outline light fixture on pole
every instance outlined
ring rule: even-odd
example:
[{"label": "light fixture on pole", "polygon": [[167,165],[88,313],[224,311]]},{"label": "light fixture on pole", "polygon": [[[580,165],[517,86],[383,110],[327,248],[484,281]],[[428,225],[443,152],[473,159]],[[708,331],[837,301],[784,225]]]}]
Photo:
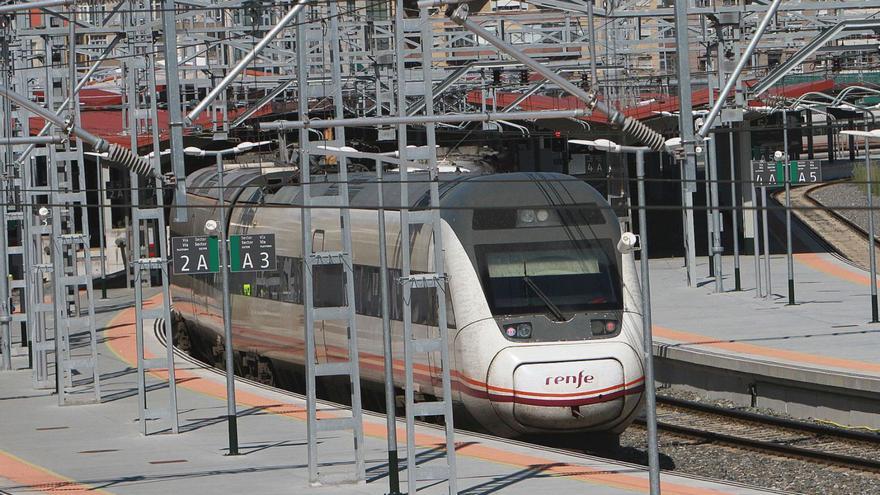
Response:
[{"label": "light fixture on pole", "polygon": [[227,218],[225,209],[223,156],[243,153],[270,142],[266,141],[255,143],[246,141],[240,143],[234,147],[216,151],[208,151],[192,146],[183,149],[185,155],[202,157],[207,156],[212,156],[216,158],[217,182],[218,193],[217,200],[217,206],[219,210],[219,219],[208,219],[205,224],[205,232],[209,235],[218,235],[221,280],[222,280],[223,319],[227,394],[227,416],[229,447],[228,455],[238,455],[237,415],[235,402],[234,365],[231,307],[229,287],[229,269],[227,239]]},{"label": "light fixture on pole", "polygon": [[[649,474],[653,493],[659,493],[660,480],[659,453],[657,434],[656,399],[653,358],[653,343],[650,298],[649,262],[646,212],[644,152],[652,150],[647,147],[637,147],[621,145],[607,139],[597,139],[595,140],[569,140],[568,143],[588,146],[600,151],[615,153],[632,153],[636,155],[636,169],[638,189],[640,237],[639,238],[641,250],[640,258],[641,278],[643,341],[645,380],[645,392],[647,413]],[[631,234],[622,236],[622,247],[631,249],[635,242]]]}]

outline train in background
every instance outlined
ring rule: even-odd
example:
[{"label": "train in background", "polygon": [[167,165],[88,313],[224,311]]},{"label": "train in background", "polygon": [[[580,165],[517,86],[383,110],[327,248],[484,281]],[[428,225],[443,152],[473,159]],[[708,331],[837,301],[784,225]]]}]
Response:
[{"label": "train in background", "polygon": [[[501,437],[593,431],[617,435],[634,419],[642,404],[644,385],[640,289],[633,255],[616,250],[622,230],[607,202],[589,185],[572,177],[555,173],[441,174],[442,241],[447,279],[446,302],[455,414]],[[276,271],[230,273],[232,327],[237,373],[286,389],[301,390],[304,379],[304,327],[300,209],[302,192],[293,170],[245,168],[225,172],[225,191],[218,191],[215,169],[199,170],[188,178],[188,221],[171,223],[171,236],[203,235],[206,219],[218,219],[223,200],[229,235],[275,233],[278,265]],[[384,379],[377,200],[379,190],[373,174],[349,174],[355,293],[362,386],[375,403],[381,403]],[[222,366],[222,286],[219,274],[172,276],[176,342],[204,359]],[[395,281],[400,275],[399,210],[385,211],[396,387],[404,387],[401,289]],[[347,359],[346,322],[317,322],[315,336],[319,362]],[[341,266],[315,267],[314,301],[316,306],[338,306],[345,302]],[[310,235],[315,250],[341,250],[338,210],[314,210]],[[428,288],[412,290],[413,332],[417,337],[437,334],[436,300]],[[412,273],[432,271],[432,229],[411,227]],[[441,372],[431,354],[419,354],[416,369],[416,392],[429,396],[441,393]],[[417,209],[429,204],[428,180],[410,183],[407,203]],[[387,173],[383,190],[385,205],[401,205],[397,174]],[[312,196],[336,193],[333,175],[312,184]],[[327,394],[340,388],[324,386]]]}]

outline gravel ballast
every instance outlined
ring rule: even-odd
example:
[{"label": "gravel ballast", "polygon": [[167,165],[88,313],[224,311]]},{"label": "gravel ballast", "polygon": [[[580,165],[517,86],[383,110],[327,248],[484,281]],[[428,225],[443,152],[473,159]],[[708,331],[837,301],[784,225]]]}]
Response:
[{"label": "gravel ballast", "polygon": [[[809,196],[823,205],[831,209],[836,213],[852,222],[866,232],[868,231],[868,223],[867,194],[862,188],[854,184],[844,182],[830,184],[810,192]],[[880,215],[875,215],[875,223],[874,230],[876,235],[880,236]],[[874,208],[880,208],[880,197],[874,196]],[[848,209],[854,207],[860,209]]]},{"label": "gravel ballast", "polygon": [[[867,471],[862,471],[757,452],[670,434],[660,431],[661,468],[670,472],[692,474],[786,492],[809,494],[869,494],[880,493],[880,474]],[[646,429],[635,424],[621,435],[620,459],[646,464]],[[697,395],[687,392],[668,389],[660,391],[661,395],[690,400],[700,400]],[[704,399],[699,401],[720,407],[732,407],[732,404],[721,401],[709,401]],[[744,408],[751,412],[766,414],[767,410]]]}]

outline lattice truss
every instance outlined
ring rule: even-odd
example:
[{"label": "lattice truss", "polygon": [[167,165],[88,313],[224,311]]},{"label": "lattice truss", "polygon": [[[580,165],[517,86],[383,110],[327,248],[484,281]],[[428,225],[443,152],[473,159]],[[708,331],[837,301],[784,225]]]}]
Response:
[{"label": "lattice truss", "polygon": [[[295,20],[265,47],[195,125],[196,131],[227,132],[245,123],[248,117],[295,112],[296,29],[306,29],[310,94],[316,109],[330,108],[334,84],[342,87],[346,117],[369,117],[395,113],[393,64],[418,56],[420,23],[415,0],[408,3],[406,26],[409,42],[399,58],[393,43],[393,3],[385,0],[350,0],[339,3],[338,32],[330,33],[328,1],[318,0],[308,5],[308,22],[300,27]],[[486,29],[534,57],[605,94],[620,107],[636,105],[648,93],[664,92],[674,85],[675,50],[672,0],[609,1],[595,6],[595,52],[599,81],[589,81],[591,43],[585,2],[567,0],[489,1],[471,16]],[[179,74],[184,110],[192,109],[295,3],[248,0],[223,1],[190,0],[176,3]],[[102,56],[107,58],[91,76],[86,88],[107,91],[106,106],[122,108],[129,82],[122,71],[124,59],[136,56],[120,38],[134,28],[124,20],[137,14],[155,45],[155,89],[141,86],[139,91],[157,95],[162,109],[165,79],[163,58],[162,2],[115,1],[76,3],[77,61],[80,76]],[[477,89],[484,99],[491,88],[520,93],[534,88],[536,81],[523,75],[521,66],[469,31],[450,22],[440,9],[433,9],[430,21],[432,28],[433,77],[436,90],[433,103],[437,113],[480,110],[471,93]],[[842,22],[868,18],[880,8],[880,0],[785,3],[760,44],[755,66],[745,78],[757,78],[823,32]],[[740,5],[734,0],[697,0],[691,4],[690,28],[694,41],[689,58],[697,85],[705,82],[699,71],[712,64],[713,47],[720,39],[734,48],[751,34],[770,0]],[[13,71],[32,70],[47,63],[41,56],[47,37],[66,44],[68,8],[58,6],[15,16],[13,36],[18,55]],[[794,72],[868,69],[877,60],[876,47],[871,40],[874,26],[845,31]],[[340,81],[332,81],[329,42],[334,39],[340,44]],[[33,76],[19,92],[34,96],[45,81]],[[543,84],[535,94],[555,96],[563,94],[554,84]],[[847,52],[842,64],[834,65],[832,53]],[[414,98],[408,104],[413,112],[425,103]],[[84,107],[96,103],[82,97]],[[716,30],[718,21],[727,26]],[[501,69],[500,78],[492,72]]]}]

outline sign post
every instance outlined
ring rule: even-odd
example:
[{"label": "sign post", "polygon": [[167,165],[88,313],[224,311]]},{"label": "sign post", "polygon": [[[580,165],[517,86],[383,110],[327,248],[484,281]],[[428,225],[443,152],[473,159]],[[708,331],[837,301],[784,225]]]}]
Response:
[{"label": "sign post", "polygon": [[[226,360],[228,424],[229,432],[229,455],[238,455],[238,444],[237,421],[234,394],[234,373],[232,357],[231,306],[229,294],[228,272],[237,272],[271,270],[276,270],[275,234],[229,235],[228,247],[224,246],[220,252],[220,239],[216,236],[171,237],[172,266],[174,275],[184,275],[213,273],[222,272],[223,294],[223,317],[226,342],[225,348]],[[220,238],[226,240],[225,215],[221,215],[221,223],[210,219],[206,225],[209,233],[219,228]],[[222,173],[220,183],[222,191]]]},{"label": "sign post", "polygon": [[789,270],[789,304],[794,304],[793,274],[791,248],[790,213],[790,185],[822,182],[822,169],[820,160],[789,160],[783,152],[783,159],[779,161],[755,160],[751,161],[753,187],[760,187],[764,210],[762,216],[765,224],[763,229],[765,238],[765,264],[766,270],[767,298],[770,294],[770,263],[769,242],[766,238],[768,231],[767,224],[766,188],[786,187],[786,214],[787,248]]}]

